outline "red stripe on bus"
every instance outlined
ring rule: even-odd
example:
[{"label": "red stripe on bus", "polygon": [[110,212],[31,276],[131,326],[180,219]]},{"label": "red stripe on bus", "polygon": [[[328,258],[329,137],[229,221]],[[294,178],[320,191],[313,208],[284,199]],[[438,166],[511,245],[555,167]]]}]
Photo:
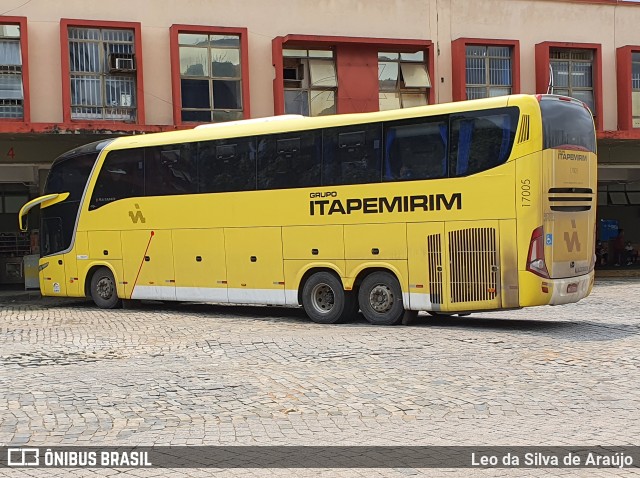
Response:
[{"label": "red stripe on bus", "polygon": [[143,255],[142,254],[142,258],[140,266],[135,280],[133,284],[131,295],[132,296],[140,274],[142,268],[145,261],[145,258],[149,249],[151,241],[154,236],[154,231],[151,231],[149,240]]}]

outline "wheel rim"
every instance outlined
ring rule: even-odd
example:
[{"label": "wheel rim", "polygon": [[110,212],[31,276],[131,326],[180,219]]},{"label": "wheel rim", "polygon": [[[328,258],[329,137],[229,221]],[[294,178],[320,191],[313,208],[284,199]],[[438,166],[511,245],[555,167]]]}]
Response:
[{"label": "wheel rim", "polygon": [[326,284],[322,283],[315,286],[311,291],[312,303],[314,310],[319,313],[324,314],[330,313],[335,304],[335,297],[333,289]]},{"label": "wheel rim", "polygon": [[106,277],[101,277],[98,281],[96,285],[96,291],[99,297],[104,300],[108,300],[111,299],[114,293],[114,286],[113,282],[110,278]]},{"label": "wheel rim", "polygon": [[395,302],[395,298],[391,288],[383,284],[379,284],[372,288],[369,297],[370,304],[373,310],[379,313],[385,313],[391,310]]}]

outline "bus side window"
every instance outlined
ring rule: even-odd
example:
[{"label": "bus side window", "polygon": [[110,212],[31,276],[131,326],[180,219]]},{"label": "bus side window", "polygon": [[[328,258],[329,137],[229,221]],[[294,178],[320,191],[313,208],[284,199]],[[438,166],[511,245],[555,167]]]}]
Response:
[{"label": "bus side window", "polygon": [[198,143],[198,156],[199,192],[204,193],[247,191],[256,189],[256,140],[253,137],[226,139]]},{"label": "bus side window", "polygon": [[452,115],[451,123],[450,176],[465,176],[486,170],[497,166],[505,162],[509,157],[513,145],[518,119],[519,111],[517,107],[509,107]]},{"label": "bus side window", "polygon": [[140,149],[118,150],[109,152],[98,175],[89,207],[92,210],[114,201],[130,197],[137,197],[144,196],[144,150]]},{"label": "bus side window", "polygon": [[447,176],[447,153],[448,131],[446,118],[423,118],[387,123],[385,127],[385,158],[383,166],[383,181],[389,181],[413,180],[442,178]]},{"label": "bus side window", "polygon": [[197,172],[195,151],[196,147],[195,143],[186,143],[188,144],[162,146],[145,148],[145,190],[146,196],[155,196],[188,194],[197,193]]},{"label": "bus side window", "polygon": [[258,139],[258,189],[296,188],[316,186],[321,185],[321,132],[317,129],[292,133],[273,135]]},{"label": "bus side window", "polygon": [[323,152],[322,185],[338,185],[372,183],[380,182],[381,168],[381,124],[374,123],[369,125],[361,125],[324,129],[323,134]]}]

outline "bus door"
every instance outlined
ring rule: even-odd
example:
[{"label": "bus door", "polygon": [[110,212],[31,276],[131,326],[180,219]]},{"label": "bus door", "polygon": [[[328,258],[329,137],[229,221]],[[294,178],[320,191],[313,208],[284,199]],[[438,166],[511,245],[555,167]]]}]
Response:
[{"label": "bus door", "polygon": [[40,282],[42,288],[42,295],[47,296],[66,296],[67,292],[67,278],[65,268],[65,256],[63,255],[54,256],[45,258],[41,261]]},{"label": "bus door", "polygon": [[[65,269],[65,259],[64,254],[51,254],[53,255],[43,257],[40,261],[40,282],[43,296],[66,296],[67,292],[67,277]],[[44,254],[50,251],[59,251],[64,249],[63,233],[62,218],[53,216],[42,220],[41,243],[41,248]]]},{"label": "bus door", "polygon": [[138,230],[136,231],[122,231],[122,246],[125,288],[125,297],[135,299],[166,300],[175,300],[175,276],[172,256],[173,252],[171,231],[163,230]]},{"label": "bus door", "polygon": [[546,264],[550,278],[568,278],[586,274],[590,272],[593,258],[594,242],[596,170],[595,154],[587,151],[550,149],[543,152],[544,222],[544,239]]},{"label": "bus door", "polygon": [[501,307],[501,284],[499,242],[500,232],[498,220],[487,220],[485,221],[472,221],[450,222],[445,224],[445,233],[444,249],[448,267],[448,298],[450,310],[462,310],[496,309]]}]

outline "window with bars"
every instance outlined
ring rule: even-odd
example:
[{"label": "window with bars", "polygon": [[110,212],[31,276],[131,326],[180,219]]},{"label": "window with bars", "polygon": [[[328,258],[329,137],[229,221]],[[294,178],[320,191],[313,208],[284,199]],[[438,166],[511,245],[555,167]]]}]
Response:
[{"label": "window with bars", "polygon": [[136,67],[134,29],[107,29],[70,27],[68,30],[69,46],[71,100],[71,118],[75,120],[104,120],[130,122],[136,122]]},{"label": "window with bars", "polygon": [[180,33],[178,37],[180,62],[181,100],[181,120],[187,122],[216,122],[243,119],[241,47],[240,35],[201,34],[195,33]]},{"label": "window with bars", "polygon": [[551,81],[549,92],[553,94],[568,96],[581,100],[588,105],[594,115],[596,115],[593,82],[593,65],[594,55],[592,50],[578,49],[551,48],[550,53],[550,73]]},{"label": "window with bars", "polygon": [[473,99],[508,95],[512,93],[512,47],[507,46],[467,45],[466,50],[466,93],[467,99]]},{"label": "window with bars", "polygon": [[378,52],[379,103],[380,111],[428,105],[428,89],[432,87],[423,51],[409,53],[391,52]]},{"label": "window with bars", "polygon": [[333,50],[313,50],[283,49],[283,68],[285,113],[294,114],[301,114],[307,116],[322,116],[336,113],[337,77]]},{"label": "window with bars", "polygon": [[634,128],[640,128],[640,52],[632,52],[632,101],[632,119]]},{"label": "window with bars", "polygon": [[22,119],[24,116],[24,98],[22,72],[22,59],[20,43],[20,29],[19,25],[12,25],[0,24],[0,118],[17,119]]}]

